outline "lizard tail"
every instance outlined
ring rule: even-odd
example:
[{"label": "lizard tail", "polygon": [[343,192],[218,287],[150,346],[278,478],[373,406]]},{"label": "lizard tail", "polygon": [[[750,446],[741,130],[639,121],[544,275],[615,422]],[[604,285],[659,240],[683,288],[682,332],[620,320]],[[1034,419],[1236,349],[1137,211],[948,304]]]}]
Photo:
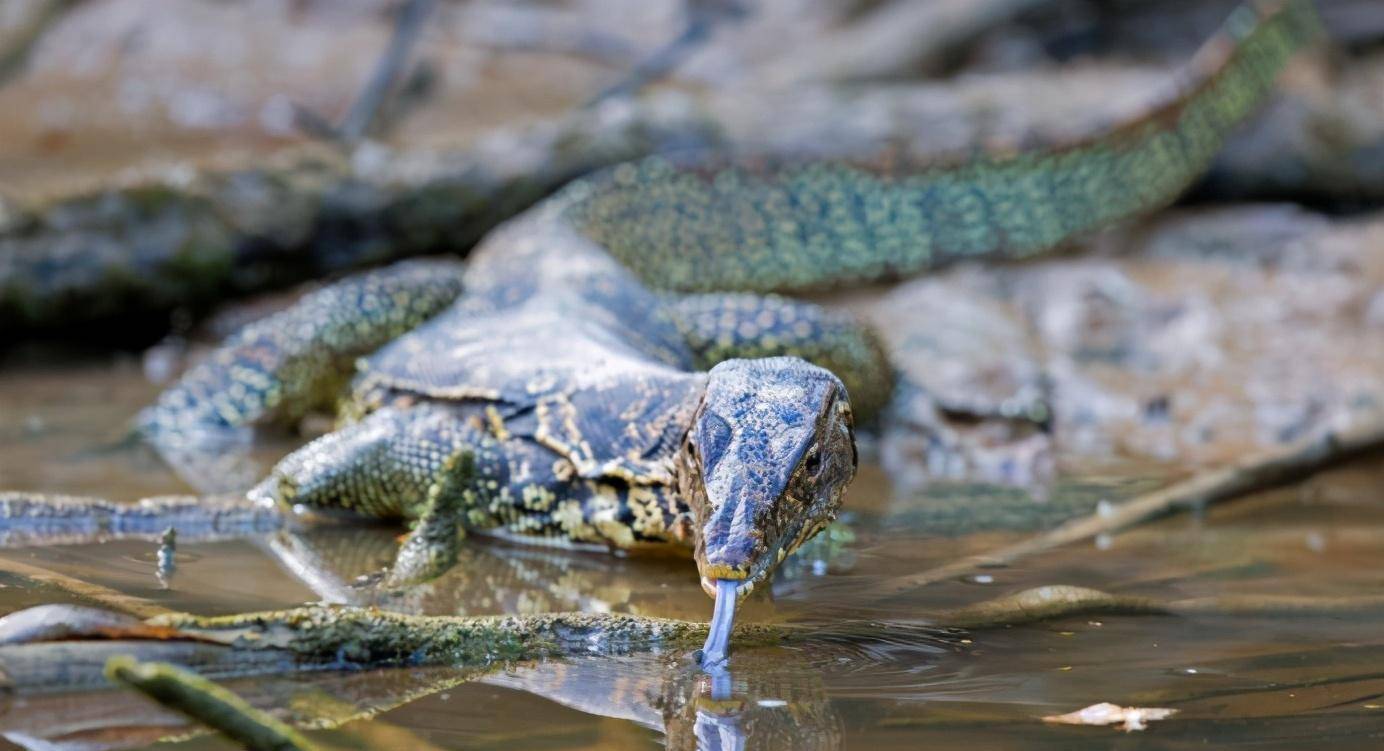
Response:
[{"label": "lizard tail", "polygon": [[1252,0],[1236,10],[1191,61],[1165,100],[1121,125],[1084,138],[1046,148],[920,165],[898,161],[688,160],[653,159],[617,167],[566,189],[560,215],[609,251],[651,285],[679,291],[804,291],[906,276],[964,259],[1027,257],[1059,247],[1071,239],[1117,221],[1156,210],[1169,203],[1205,171],[1228,134],[1264,100],[1289,57],[1319,34],[1319,24],[1311,0]]}]

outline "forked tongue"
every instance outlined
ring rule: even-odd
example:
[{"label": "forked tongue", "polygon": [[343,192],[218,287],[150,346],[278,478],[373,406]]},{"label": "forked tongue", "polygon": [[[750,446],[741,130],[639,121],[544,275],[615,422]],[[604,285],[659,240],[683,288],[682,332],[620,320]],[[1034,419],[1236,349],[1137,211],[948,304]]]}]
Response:
[{"label": "forked tongue", "polygon": [[708,669],[724,662],[728,656],[729,644],[733,626],[739,581],[735,580],[717,579],[715,608],[707,639],[702,650],[702,668]]}]

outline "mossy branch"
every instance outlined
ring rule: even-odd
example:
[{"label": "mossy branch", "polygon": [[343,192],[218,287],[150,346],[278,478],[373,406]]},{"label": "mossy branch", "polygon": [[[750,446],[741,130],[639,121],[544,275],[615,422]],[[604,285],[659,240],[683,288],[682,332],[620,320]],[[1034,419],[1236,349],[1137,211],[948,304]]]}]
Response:
[{"label": "mossy branch", "polygon": [[232,692],[194,673],[167,663],[141,662],[130,656],[113,656],[106,661],[105,676],[111,681],[139,691],[160,704],[183,714],[216,730],[250,751],[311,751],[316,748],[294,729],[252,706]]}]

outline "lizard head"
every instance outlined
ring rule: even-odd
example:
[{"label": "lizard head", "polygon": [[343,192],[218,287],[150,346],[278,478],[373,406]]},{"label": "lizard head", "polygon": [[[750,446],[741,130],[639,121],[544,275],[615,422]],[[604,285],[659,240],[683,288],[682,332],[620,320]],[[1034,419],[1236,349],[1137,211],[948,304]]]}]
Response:
[{"label": "lizard head", "polygon": [[834,519],[857,465],[852,412],[843,383],[829,371],[792,357],[726,360],[711,369],[706,390],[680,455],[679,482],[695,516],[695,555],[704,590],[716,598],[719,582],[735,581],[738,600],[764,581],[784,558]]}]

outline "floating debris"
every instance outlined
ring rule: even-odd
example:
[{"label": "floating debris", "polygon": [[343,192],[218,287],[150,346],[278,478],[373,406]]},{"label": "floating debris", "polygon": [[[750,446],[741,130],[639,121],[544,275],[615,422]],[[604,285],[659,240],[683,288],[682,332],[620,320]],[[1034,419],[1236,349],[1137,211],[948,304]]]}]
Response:
[{"label": "floating debris", "polygon": [[156,576],[162,589],[166,590],[171,588],[172,579],[176,571],[176,527],[168,527],[162,534],[157,554]]},{"label": "floating debris", "polygon": [[1126,732],[1145,730],[1148,722],[1166,719],[1174,714],[1179,710],[1167,708],[1148,708],[1124,707],[1107,702],[1092,705],[1067,714],[1046,716],[1042,718],[1044,722],[1059,724],[1094,726],[1120,725]]}]

